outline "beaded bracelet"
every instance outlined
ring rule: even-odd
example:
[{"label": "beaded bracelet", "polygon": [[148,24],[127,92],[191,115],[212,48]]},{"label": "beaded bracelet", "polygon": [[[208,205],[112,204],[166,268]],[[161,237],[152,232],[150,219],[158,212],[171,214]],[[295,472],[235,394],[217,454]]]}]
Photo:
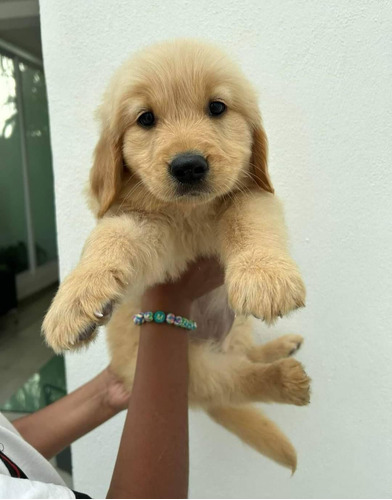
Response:
[{"label": "beaded bracelet", "polygon": [[181,316],[177,316],[172,313],[166,313],[162,311],[158,311],[154,312],[149,311],[147,312],[141,312],[134,315],[133,318],[135,325],[141,325],[147,322],[163,323],[165,322],[169,324],[177,326],[189,330],[195,330],[197,327],[197,323]]}]

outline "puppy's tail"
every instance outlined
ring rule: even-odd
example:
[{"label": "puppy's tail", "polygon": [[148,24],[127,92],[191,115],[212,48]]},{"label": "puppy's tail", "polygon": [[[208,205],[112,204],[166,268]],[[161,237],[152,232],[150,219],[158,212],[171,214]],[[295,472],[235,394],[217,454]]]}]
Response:
[{"label": "puppy's tail", "polygon": [[249,405],[242,406],[224,407],[211,407],[207,411],[211,418],[241,439],[244,442],[264,455],[278,463],[291,469],[293,475],[297,465],[297,457],[295,449],[288,439],[273,422],[257,409]]}]

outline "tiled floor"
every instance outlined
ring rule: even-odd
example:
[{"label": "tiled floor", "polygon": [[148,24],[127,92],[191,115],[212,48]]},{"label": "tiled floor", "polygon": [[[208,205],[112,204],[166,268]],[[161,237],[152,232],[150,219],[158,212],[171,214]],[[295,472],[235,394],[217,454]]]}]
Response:
[{"label": "tiled floor", "polygon": [[55,286],[42,292],[38,295],[20,304],[17,313],[0,318],[0,407],[21,386],[53,356],[53,352],[45,345],[40,334],[42,319],[48,308],[57,287]]}]

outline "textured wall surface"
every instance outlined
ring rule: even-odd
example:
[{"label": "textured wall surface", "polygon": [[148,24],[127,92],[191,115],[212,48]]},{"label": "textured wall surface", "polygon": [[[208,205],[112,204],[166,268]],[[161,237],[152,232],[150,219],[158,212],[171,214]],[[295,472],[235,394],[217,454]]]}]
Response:
[{"label": "textured wall surface", "polygon": [[[260,103],[270,141],[272,178],[278,193],[285,203],[293,254],[301,266],[308,289],[307,308],[278,323],[273,329],[256,328],[265,338],[292,331],[302,333],[307,340],[299,356],[313,379],[313,401],[308,408],[269,406],[266,410],[289,435],[299,450],[299,469],[293,478],[282,468],[261,457],[199,413],[192,411],[190,433],[191,463],[190,494],[194,497],[388,497],[392,491],[392,362],[391,303],[392,186],[391,149],[392,6],[390,2],[334,0],[328,2],[268,0],[167,1],[123,0],[41,0],[43,46],[49,98],[55,174],[58,239],[62,277],[76,264],[85,238],[94,224],[82,196],[97,135],[93,114],[110,74],[129,53],[153,41],[180,36],[196,36],[218,42],[237,58],[260,91]],[[105,495],[113,467],[124,417],[120,416],[73,445],[75,487],[94,496]],[[89,378],[108,363],[103,336],[89,351],[67,357],[68,384],[71,390]]]}]

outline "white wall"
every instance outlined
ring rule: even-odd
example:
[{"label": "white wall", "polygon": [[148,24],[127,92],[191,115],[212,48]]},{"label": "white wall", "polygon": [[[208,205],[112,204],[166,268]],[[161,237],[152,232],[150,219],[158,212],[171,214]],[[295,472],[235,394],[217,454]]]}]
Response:
[{"label": "white wall", "polygon": [[[379,0],[363,2],[343,0],[318,1],[248,0],[149,1],[141,0],[41,0],[44,55],[49,96],[55,175],[58,237],[62,277],[75,265],[93,221],[86,208],[81,192],[87,177],[96,134],[93,113],[110,74],[129,53],[153,41],[179,36],[197,36],[218,42],[241,61],[246,72],[260,89],[260,101],[270,142],[272,178],[279,195],[284,198],[294,254],[304,274],[308,289],[307,308],[280,322],[268,336],[293,331],[302,333],[307,341],[299,356],[313,379],[313,398],[309,408],[271,406],[266,409],[291,437],[299,452],[299,469],[292,479],[287,471],[256,454],[199,413],[192,413],[190,432],[191,464],[190,493],[192,497],[389,497],[392,493],[392,337],[391,333],[392,274],[392,188],[391,147],[392,3]],[[95,496],[105,495],[117,450],[123,419],[122,415],[78,442],[73,449],[75,488]],[[67,356],[68,386],[71,390],[100,370],[108,362],[103,338],[84,354]]]}]

